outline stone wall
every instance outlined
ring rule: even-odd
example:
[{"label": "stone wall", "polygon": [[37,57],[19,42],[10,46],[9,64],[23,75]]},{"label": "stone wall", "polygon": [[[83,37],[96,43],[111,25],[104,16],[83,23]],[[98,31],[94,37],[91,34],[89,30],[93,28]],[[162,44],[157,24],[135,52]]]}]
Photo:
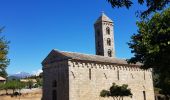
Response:
[{"label": "stone wall", "polygon": [[[71,60],[69,61],[65,61],[55,62],[50,64],[46,64],[43,68],[43,100],[52,100],[52,95],[53,90],[56,90],[57,99],[55,100],[114,100],[111,98],[103,98],[99,96],[101,91],[104,89],[109,89],[113,82],[119,85],[126,84],[128,84],[130,89],[131,89],[133,96],[131,97],[125,97],[124,100],[144,100],[143,90],[146,94],[146,100],[154,100],[153,83],[152,78],[152,74],[151,70],[143,70],[137,67],[138,66],[126,65],[119,65],[106,63],[92,62],[79,61],[75,60]],[[53,83],[55,79],[57,84],[54,88]]]},{"label": "stone wall", "polygon": [[[53,91],[56,91],[56,97],[57,99],[55,100],[69,100],[69,89],[68,85],[69,87],[68,74],[68,62],[66,61],[60,61],[62,62],[57,62],[49,64],[47,64],[47,65],[43,67],[43,96],[43,100],[54,100],[52,99],[53,95]],[[55,82],[56,80],[56,84]],[[54,86],[55,85],[57,86]]]},{"label": "stone wall", "polygon": [[152,74],[151,70],[143,70],[134,66],[133,67],[128,65],[127,66],[121,65],[108,64],[104,64],[92,62],[73,61],[69,61],[69,93],[70,95],[69,100],[114,100],[111,98],[103,98],[98,95],[100,95],[100,91],[104,89],[109,89],[109,88],[112,84],[114,82],[119,85],[126,84],[128,84],[130,89],[131,89],[133,96],[124,98],[124,100],[144,100],[143,90],[146,94],[146,100],[154,100],[154,94],[153,87]]}]

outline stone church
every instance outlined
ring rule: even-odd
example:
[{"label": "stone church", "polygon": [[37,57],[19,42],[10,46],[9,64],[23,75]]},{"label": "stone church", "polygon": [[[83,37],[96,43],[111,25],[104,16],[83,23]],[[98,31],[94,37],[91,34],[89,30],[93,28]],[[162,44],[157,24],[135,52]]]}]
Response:
[{"label": "stone church", "polygon": [[104,89],[109,89],[113,82],[119,85],[128,84],[128,86],[131,90],[133,96],[129,97],[125,97],[124,100],[154,100],[154,95],[152,75],[152,70],[150,69],[146,70],[140,69],[141,64],[129,64],[123,59],[118,59],[115,57],[114,34],[114,24],[112,20],[103,13],[97,20],[94,25],[95,31],[95,41],[96,55],[83,54],[79,53],[71,52],[66,52],[53,49],[43,61],[42,63],[43,67],[43,93],[42,100],[113,100],[113,98],[106,98],[100,97],[100,92]]}]

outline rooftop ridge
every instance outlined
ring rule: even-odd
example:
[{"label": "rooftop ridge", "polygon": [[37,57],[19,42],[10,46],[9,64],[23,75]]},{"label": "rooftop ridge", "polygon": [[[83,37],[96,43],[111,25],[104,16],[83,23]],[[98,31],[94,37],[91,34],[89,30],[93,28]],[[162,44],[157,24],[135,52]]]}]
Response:
[{"label": "rooftop ridge", "polygon": [[66,51],[55,49],[54,50],[56,51],[66,53],[72,53],[84,55],[91,56],[102,57],[111,59],[111,58],[115,59],[126,60],[126,59],[117,58],[113,57],[109,57],[98,55],[93,54],[89,54],[78,52],[70,51]]},{"label": "rooftop ridge", "polygon": [[[65,56],[69,58],[69,59],[78,60],[80,60],[92,61],[101,62],[111,63],[124,64],[128,64],[127,62],[126,59],[115,58],[113,57],[109,57],[97,55],[87,54],[74,52],[66,51],[61,51],[57,49],[53,49],[54,51],[60,53]],[[129,64],[130,65],[142,65],[139,63],[135,63],[137,64]]]}]

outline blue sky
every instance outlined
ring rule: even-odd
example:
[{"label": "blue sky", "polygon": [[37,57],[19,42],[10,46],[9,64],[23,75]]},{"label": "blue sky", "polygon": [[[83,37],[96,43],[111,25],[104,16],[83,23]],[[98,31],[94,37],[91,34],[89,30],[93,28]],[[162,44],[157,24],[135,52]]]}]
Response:
[{"label": "blue sky", "polygon": [[3,35],[5,35],[6,39],[10,41],[9,57],[11,61],[9,67],[8,65],[7,72],[10,74],[16,73],[22,71],[31,73],[36,71],[42,68],[41,64],[42,60],[46,57],[51,50],[55,48],[60,50],[67,51],[77,52],[91,54],[95,54],[94,30],[93,25],[94,23],[101,14],[101,11],[104,11],[106,15],[110,17],[114,21],[115,29],[115,39],[116,57],[121,58],[128,58],[132,56],[129,48],[128,47],[127,43],[130,39],[131,35],[136,32],[137,28],[136,25],[136,21],[139,19],[135,17],[135,12],[140,6],[136,4],[129,10],[124,8],[118,9],[112,9],[110,5],[104,0],[44,0],[1,0],[0,7],[0,26],[5,26],[5,30],[3,31]]}]

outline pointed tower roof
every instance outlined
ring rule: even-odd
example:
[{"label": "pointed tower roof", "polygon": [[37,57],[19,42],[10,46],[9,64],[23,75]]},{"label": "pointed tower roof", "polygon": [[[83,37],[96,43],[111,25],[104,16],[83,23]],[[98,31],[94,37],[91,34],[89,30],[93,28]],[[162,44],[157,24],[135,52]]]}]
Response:
[{"label": "pointed tower roof", "polygon": [[107,16],[106,15],[103,11],[100,17],[99,17],[95,23],[101,22],[101,21],[114,22]]}]

